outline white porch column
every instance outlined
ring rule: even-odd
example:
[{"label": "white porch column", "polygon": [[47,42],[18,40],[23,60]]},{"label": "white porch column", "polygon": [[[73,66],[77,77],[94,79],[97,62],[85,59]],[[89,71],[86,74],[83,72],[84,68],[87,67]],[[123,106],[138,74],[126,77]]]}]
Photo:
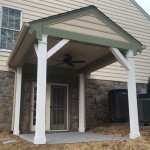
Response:
[{"label": "white porch column", "polygon": [[85,75],[81,74],[79,76],[79,125],[78,132],[85,132],[85,83],[84,76]]},{"label": "white porch column", "polygon": [[15,96],[16,94],[15,108],[14,123],[14,127],[13,134],[15,135],[19,135],[19,129],[20,115],[20,109],[21,95],[21,90],[22,76],[22,68],[20,67],[17,68],[16,77],[16,92]]},{"label": "white porch column", "polygon": [[134,63],[133,52],[132,50],[128,50],[127,55],[126,53],[126,57],[129,65],[130,70],[129,68],[128,73],[128,96],[129,110],[130,126],[130,138],[134,139],[135,138],[140,137],[139,128],[138,116],[137,101],[136,87],[135,76],[135,72]]},{"label": "white porch column", "polygon": [[42,35],[42,39],[40,42],[40,40],[38,41],[37,54],[38,58],[37,67],[37,96],[36,113],[36,124],[35,131],[34,144],[46,144],[45,129],[45,114],[46,92],[46,83],[47,65],[47,35]]}]

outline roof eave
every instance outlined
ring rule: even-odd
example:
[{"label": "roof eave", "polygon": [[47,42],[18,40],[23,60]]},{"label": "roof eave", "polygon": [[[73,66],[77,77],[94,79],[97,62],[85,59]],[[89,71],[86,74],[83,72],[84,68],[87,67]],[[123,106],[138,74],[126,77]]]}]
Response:
[{"label": "roof eave", "polygon": [[10,66],[10,65],[13,60],[13,59],[18,51],[19,48],[21,44],[24,39],[24,38],[28,32],[29,28],[29,23],[24,23],[22,27],[18,37],[12,51],[11,52],[7,62],[8,66]]}]

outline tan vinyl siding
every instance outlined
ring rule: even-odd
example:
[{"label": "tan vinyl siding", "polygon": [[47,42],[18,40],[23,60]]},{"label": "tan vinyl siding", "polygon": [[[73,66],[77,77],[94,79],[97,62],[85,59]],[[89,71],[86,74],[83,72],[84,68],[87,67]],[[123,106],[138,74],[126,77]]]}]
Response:
[{"label": "tan vinyl siding", "polygon": [[[23,13],[23,22],[26,22],[45,17],[76,9],[90,5],[94,5],[101,11],[125,30],[128,32],[143,44],[147,46],[146,50],[145,50],[135,58],[136,75],[136,79],[138,83],[147,83],[148,79],[150,75],[150,58],[149,60],[150,54],[150,20],[141,12],[134,5],[130,0],[75,0],[40,0],[18,0],[20,1],[12,0],[1,0],[0,5],[8,6],[16,8],[21,9]],[[126,73],[119,63],[115,63],[113,64],[108,66],[91,74],[91,78],[98,79],[107,80],[122,81],[126,81]],[[0,61],[4,61],[7,59],[5,58],[1,58],[5,56],[0,56]]]},{"label": "tan vinyl siding", "polygon": [[8,71],[7,60],[10,53],[6,52],[8,53],[4,52],[0,52],[0,70],[7,71]]}]

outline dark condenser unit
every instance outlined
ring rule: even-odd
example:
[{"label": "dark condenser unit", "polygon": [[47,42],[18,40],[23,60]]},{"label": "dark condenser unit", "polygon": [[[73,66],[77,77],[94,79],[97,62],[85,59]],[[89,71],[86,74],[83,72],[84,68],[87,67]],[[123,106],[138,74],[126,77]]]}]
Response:
[{"label": "dark condenser unit", "polygon": [[116,122],[120,121],[119,122],[123,121],[128,120],[129,116],[128,105],[128,94],[126,89],[117,89],[109,91],[108,96],[108,102],[109,110],[109,114],[111,121],[116,121],[114,122],[118,121]]},{"label": "dark condenser unit", "polygon": [[145,122],[149,122],[150,120],[150,95],[148,94],[140,94],[136,97],[138,97],[138,107],[139,121]]}]

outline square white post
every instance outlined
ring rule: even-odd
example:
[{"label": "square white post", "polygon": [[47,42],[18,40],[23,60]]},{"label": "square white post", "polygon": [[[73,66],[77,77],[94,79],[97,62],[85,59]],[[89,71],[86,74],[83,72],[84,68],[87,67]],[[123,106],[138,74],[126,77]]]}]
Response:
[{"label": "square white post", "polygon": [[85,132],[85,81],[84,76],[85,75],[81,74],[79,76],[79,125],[78,132]]},{"label": "square white post", "polygon": [[130,126],[130,138],[133,139],[140,137],[139,128],[138,116],[137,101],[136,87],[135,76],[135,72],[134,63],[133,52],[132,50],[128,50],[127,55],[126,53],[126,57],[129,65],[130,70],[129,68],[128,73],[128,96],[129,110]]},{"label": "square white post", "polygon": [[16,92],[15,96],[16,94],[15,109],[14,123],[14,127],[13,134],[15,135],[19,135],[19,129],[20,115],[20,110],[21,96],[21,90],[22,76],[22,68],[20,67],[17,68],[16,77]]},{"label": "square white post", "polygon": [[38,42],[37,53],[38,57],[37,68],[37,96],[36,113],[36,124],[35,131],[34,144],[46,144],[45,129],[45,114],[46,92],[46,83],[47,65],[47,35],[42,35],[42,40],[39,40]]}]

